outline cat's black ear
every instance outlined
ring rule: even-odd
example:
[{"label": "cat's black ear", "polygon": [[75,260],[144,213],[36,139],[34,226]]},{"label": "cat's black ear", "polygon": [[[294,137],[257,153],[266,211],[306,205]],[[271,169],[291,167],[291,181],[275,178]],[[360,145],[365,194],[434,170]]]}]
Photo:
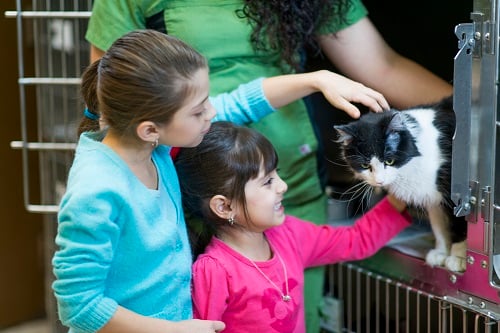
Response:
[{"label": "cat's black ear", "polygon": [[395,112],[391,119],[391,120],[387,128],[387,132],[397,132],[405,129],[404,121],[403,116],[401,112]]},{"label": "cat's black ear", "polygon": [[349,145],[351,142],[353,138],[352,134],[349,133],[347,129],[347,126],[343,125],[338,125],[334,126],[334,128],[337,132],[338,133],[338,137],[335,141],[335,142],[341,143],[344,145]]}]

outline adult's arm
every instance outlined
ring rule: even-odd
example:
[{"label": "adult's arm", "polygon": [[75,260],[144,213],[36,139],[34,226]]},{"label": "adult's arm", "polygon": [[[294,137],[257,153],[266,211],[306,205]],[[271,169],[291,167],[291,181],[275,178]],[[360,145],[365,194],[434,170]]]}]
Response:
[{"label": "adult's arm", "polygon": [[434,102],[452,94],[452,86],[439,77],[415,62],[399,54],[388,45],[367,16],[352,25],[334,34],[326,34],[318,36],[318,41],[324,53],[336,68],[348,77],[374,89],[382,93],[392,106],[399,108],[404,108],[424,103]]}]

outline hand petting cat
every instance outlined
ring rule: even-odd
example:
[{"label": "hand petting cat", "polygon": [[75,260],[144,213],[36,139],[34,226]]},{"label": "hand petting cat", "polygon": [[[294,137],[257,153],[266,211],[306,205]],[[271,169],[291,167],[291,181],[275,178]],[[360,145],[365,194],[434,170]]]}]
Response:
[{"label": "hand petting cat", "polygon": [[380,93],[360,83],[338,74],[325,70],[316,72],[317,87],[318,91],[321,91],[328,102],[335,107],[345,112],[353,118],[359,118],[361,114],[359,109],[354,105],[352,104],[353,102],[363,104],[371,110],[375,112],[381,112],[385,110],[389,110],[390,106],[384,96]]},{"label": "hand petting cat", "polygon": [[[382,94],[357,82],[335,73],[325,70],[321,70],[312,72],[277,76],[266,78],[263,82],[265,94],[268,99],[273,101],[273,107],[278,108],[292,102],[297,99],[301,98],[316,92],[321,92],[329,103],[333,106],[343,111],[353,118],[359,118],[361,114],[359,109],[351,103],[359,103],[367,107],[374,112],[381,112],[389,109],[389,104]],[[266,89],[266,85],[281,86],[286,86],[286,89]]]},{"label": "hand petting cat", "polygon": [[386,196],[390,204],[397,210],[401,213],[402,212],[406,210],[407,206],[407,204],[403,201],[399,199],[393,195],[389,193]]}]

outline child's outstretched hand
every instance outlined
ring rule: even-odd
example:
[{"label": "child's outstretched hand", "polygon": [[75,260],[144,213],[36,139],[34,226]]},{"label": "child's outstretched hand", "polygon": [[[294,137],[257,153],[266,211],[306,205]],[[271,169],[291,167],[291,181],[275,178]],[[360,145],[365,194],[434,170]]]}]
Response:
[{"label": "child's outstretched hand", "polygon": [[360,114],[360,110],[356,106],[352,104],[353,102],[362,104],[366,106],[371,110],[375,112],[380,112],[389,109],[389,104],[381,93],[367,87],[360,83],[347,78],[341,75],[325,70],[321,70],[316,72],[306,73],[314,80],[316,89],[321,92],[331,105],[345,112],[353,118],[359,118]]},{"label": "child's outstretched hand", "polygon": [[387,198],[390,204],[396,209],[400,212],[401,212],[405,211],[406,207],[406,203],[405,203],[391,194],[387,194]]},{"label": "child's outstretched hand", "polygon": [[359,103],[364,105],[375,112],[379,112],[389,109],[389,105],[382,94],[357,82],[340,75],[327,70],[321,70],[313,72],[296,74],[283,75],[266,78],[263,81],[263,91],[269,102],[275,108],[279,108],[313,93],[320,92],[324,95],[328,102],[338,109],[342,110],[352,117],[357,118],[361,115],[360,111],[353,103]]}]

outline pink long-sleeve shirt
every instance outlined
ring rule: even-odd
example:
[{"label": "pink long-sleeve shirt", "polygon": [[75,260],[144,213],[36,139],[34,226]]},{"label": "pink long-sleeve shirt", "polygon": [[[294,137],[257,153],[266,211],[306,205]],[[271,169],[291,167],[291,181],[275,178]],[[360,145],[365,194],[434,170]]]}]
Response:
[{"label": "pink long-sleeve shirt", "polygon": [[[308,267],[347,261],[358,260],[372,255],[394,236],[411,223],[410,215],[399,213],[385,198],[371,210],[350,226],[334,227],[326,225],[318,226],[291,216],[286,217],[284,223],[265,232],[273,253],[277,252],[283,260],[288,280],[288,287],[291,300],[287,302],[282,300],[282,293],[286,295],[285,273],[282,263],[275,254],[269,261],[255,262],[262,272],[259,272],[249,259],[237,252],[217,238],[213,237],[204,254],[198,257],[193,266],[193,301],[195,318],[203,319],[220,320],[226,324],[225,332],[235,333],[262,332],[305,333],[303,294],[304,280],[304,269]],[[274,282],[281,292],[264,277],[262,273]]]}]

